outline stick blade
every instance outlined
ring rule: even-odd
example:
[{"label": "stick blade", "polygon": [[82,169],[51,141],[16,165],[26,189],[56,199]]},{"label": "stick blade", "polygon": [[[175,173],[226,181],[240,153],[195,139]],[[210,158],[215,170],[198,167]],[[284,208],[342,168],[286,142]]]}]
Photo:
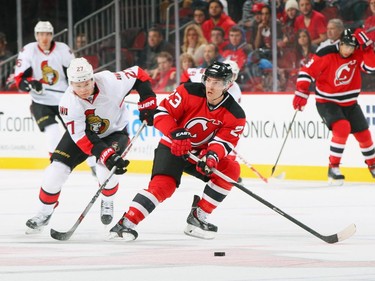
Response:
[{"label": "stick blade", "polygon": [[343,241],[349,238],[355,234],[356,230],[356,225],[354,224],[352,224],[337,234],[339,243],[340,242]]},{"label": "stick blade", "polygon": [[64,241],[69,240],[73,233],[72,231],[64,232],[60,232],[53,229],[50,230],[50,235],[53,239],[61,241]]},{"label": "stick blade", "polygon": [[331,244],[343,241],[353,236],[356,231],[356,227],[355,224],[352,224],[350,225],[341,231],[336,234],[331,235],[322,237],[323,240],[328,243],[332,243]]}]

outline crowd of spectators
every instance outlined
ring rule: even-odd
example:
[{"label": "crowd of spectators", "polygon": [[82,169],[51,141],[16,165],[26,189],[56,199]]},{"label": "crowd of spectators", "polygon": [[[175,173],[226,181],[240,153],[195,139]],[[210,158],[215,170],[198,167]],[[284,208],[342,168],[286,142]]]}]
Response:
[{"label": "crowd of spectators", "polygon": [[[131,60],[127,60],[128,64],[135,64],[145,69],[154,80],[155,91],[169,91],[176,86],[177,80],[176,61],[180,60],[180,72],[182,76],[189,67],[205,68],[215,60],[219,61],[230,60],[236,62],[240,70],[237,81],[243,91],[269,91],[273,89],[272,82],[273,67],[272,48],[275,43],[277,47],[277,91],[293,91],[295,82],[299,68],[308,62],[314,53],[325,46],[336,43],[342,31],[348,27],[354,29],[362,26],[375,42],[375,0],[276,0],[276,31],[272,29],[272,12],[270,0],[184,0],[180,14],[180,23],[182,24],[180,57],[176,58],[173,36],[168,41],[164,39],[165,27],[162,22],[145,31],[146,37],[144,46],[131,54]],[[78,34],[73,49],[77,51],[76,56],[84,55],[91,59],[82,47],[90,40],[83,34]],[[372,90],[372,79],[364,74],[363,90]],[[272,32],[276,32],[276,42],[272,42]],[[101,65],[100,61],[93,61],[94,65]],[[170,1],[162,1],[165,7]]]},{"label": "crowd of spectators", "polygon": [[[307,63],[315,52],[328,45],[335,44],[344,28],[348,27],[353,28],[363,27],[368,30],[375,26],[375,0],[362,1],[318,0],[282,0],[276,1],[276,30],[272,31],[272,17],[271,0],[250,0],[240,1],[242,6],[236,8],[242,12],[240,17],[231,13],[230,5],[235,1],[215,0],[192,0],[184,2],[184,15],[189,17],[187,21],[185,17],[181,22],[187,22],[183,31],[180,60],[182,77],[189,67],[205,68],[215,60],[222,61],[229,59],[236,62],[240,70],[237,82],[243,91],[272,91],[272,72],[273,67],[272,48],[275,43],[277,47],[277,90],[282,91],[293,91],[299,68]],[[143,56],[138,59],[139,65],[145,62],[150,63],[156,60],[151,57]],[[166,72],[168,84],[164,90],[168,91],[171,87],[176,86],[170,78],[170,73]],[[169,52],[176,63],[175,53],[163,47],[158,51]],[[369,88],[372,81],[364,75],[364,79],[369,83],[364,83]],[[351,18],[341,7],[352,10]],[[276,42],[272,42],[272,32],[276,32]],[[370,31],[370,35],[375,39],[375,31]],[[163,90],[159,86],[157,90]],[[190,12],[185,11],[190,8]]]}]

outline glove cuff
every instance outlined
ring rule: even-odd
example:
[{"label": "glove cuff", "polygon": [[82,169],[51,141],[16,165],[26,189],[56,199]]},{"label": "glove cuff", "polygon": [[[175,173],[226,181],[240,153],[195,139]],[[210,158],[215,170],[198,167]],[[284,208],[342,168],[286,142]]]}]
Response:
[{"label": "glove cuff", "polygon": [[308,99],[309,95],[310,94],[299,91],[295,91],[295,95],[303,98]]},{"label": "glove cuff", "polygon": [[111,155],[115,154],[115,152],[113,148],[111,147],[104,149],[101,153],[99,158],[101,162],[105,165],[106,162]]},{"label": "glove cuff", "polygon": [[139,111],[144,110],[152,109],[156,109],[157,105],[156,102],[156,98],[154,97],[150,97],[142,101],[138,102],[138,109]]},{"label": "glove cuff", "polygon": [[170,132],[170,136],[172,139],[181,140],[191,138],[191,133],[184,128],[177,128]]}]

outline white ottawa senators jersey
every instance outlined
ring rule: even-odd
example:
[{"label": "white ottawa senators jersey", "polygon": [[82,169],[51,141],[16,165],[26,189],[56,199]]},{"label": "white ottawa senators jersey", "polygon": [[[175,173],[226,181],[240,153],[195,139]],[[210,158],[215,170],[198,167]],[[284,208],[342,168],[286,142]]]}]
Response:
[{"label": "white ottawa senators jersey", "polygon": [[90,155],[94,144],[90,140],[86,134],[86,130],[93,132],[100,138],[106,137],[112,133],[123,130],[129,124],[129,118],[124,99],[129,94],[137,80],[145,81],[150,79],[145,71],[135,66],[116,73],[108,71],[104,71],[94,74],[95,88],[94,94],[88,99],[82,99],[74,93],[71,86],[67,89],[60,102],[59,108],[60,114],[73,140],[83,152]]},{"label": "white ottawa senators jersey", "polygon": [[368,73],[375,73],[375,56],[374,51],[370,48],[366,51],[357,48],[352,55],[346,58],[341,57],[338,50],[338,44],[324,48],[313,56],[311,60],[305,66],[300,69],[297,80],[296,91],[303,93],[308,93],[311,82],[316,80],[316,101],[321,103],[328,102],[333,102],[343,106],[348,106],[356,103],[361,87],[361,71]]},{"label": "white ottawa senators jersey", "polygon": [[246,118],[244,111],[231,95],[225,93],[224,98],[217,106],[211,106],[207,104],[206,93],[206,87],[201,83],[185,83],[177,87],[175,91],[160,103],[154,117],[154,126],[164,134],[160,142],[170,147],[171,141],[169,136],[170,132],[177,128],[185,128],[192,134],[191,141],[193,149],[199,150],[216,147],[214,151],[218,154],[220,159],[228,154],[234,149],[245,126]]},{"label": "white ottawa senators jersey", "polygon": [[53,40],[51,50],[46,53],[38,47],[38,42],[28,43],[19,53],[15,68],[15,78],[22,76],[27,72],[30,72],[31,78],[27,80],[36,80],[42,83],[43,87],[43,93],[40,95],[30,92],[32,99],[34,102],[46,105],[58,105],[61,98],[68,86],[67,78],[64,71],[69,65],[74,56],[70,49],[66,44],[59,42],[54,42]]},{"label": "white ottawa senators jersey", "polygon": [[[198,83],[202,82],[202,77],[205,71],[205,68],[189,68],[183,74],[183,78],[182,76],[181,81],[182,83],[189,82]],[[229,87],[228,92],[228,93],[232,95],[237,102],[240,103],[241,99],[241,90],[239,86],[236,82],[232,82],[234,83]]]}]

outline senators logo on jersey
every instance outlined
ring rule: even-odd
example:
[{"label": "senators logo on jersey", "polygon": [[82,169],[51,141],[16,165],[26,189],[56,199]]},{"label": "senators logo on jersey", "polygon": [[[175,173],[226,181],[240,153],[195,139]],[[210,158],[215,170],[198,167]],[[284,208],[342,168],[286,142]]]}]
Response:
[{"label": "senators logo on jersey", "polygon": [[43,78],[39,81],[44,84],[53,85],[57,83],[59,78],[59,76],[58,72],[48,65],[48,61],[43,61],[41,64],[42,74]]},{"label": "senators logo on jersey", "polygon": [[86,122],[87,122],[91,131],[97,134],[102,134],[108,130],[110,123],[108,119],[103,119],[95,114],[95,109],[89,109],[85,111],[86,118]]}]

